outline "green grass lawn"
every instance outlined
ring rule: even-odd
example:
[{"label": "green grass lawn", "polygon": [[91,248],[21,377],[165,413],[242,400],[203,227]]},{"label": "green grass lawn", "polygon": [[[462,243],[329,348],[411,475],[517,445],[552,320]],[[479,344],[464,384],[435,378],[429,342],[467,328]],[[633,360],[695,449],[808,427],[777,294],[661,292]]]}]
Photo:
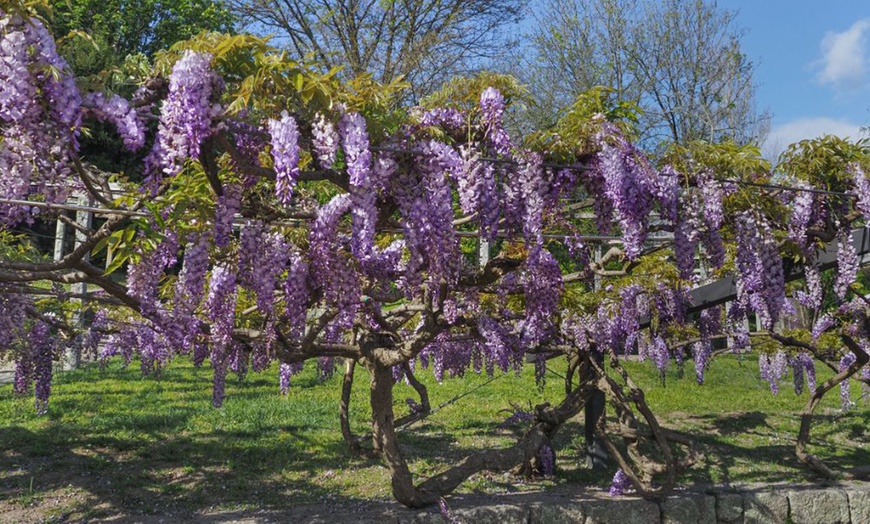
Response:
[{"label": "green grass lawn", "polygon": [[[390,499],[388,473],[379,461],[351,456],[342,441],[338,424],[339,376],[320,383],[312,366],[293,379],[289,396],[278,394],[276,369],[248,376],[244,383],[229,379],[224,407],[216,410],[210,404],[211,373],[178,360],[159,379],[141,376],[136,366],[121,370],[116,362],[103,372],[95,367],[60,374],[55,381],[48,416],[35,416],[32,397],[14,398],[10,384],[0,386],[0,515],[12,508],[39,507],[45,515],[96,518],[124,512],[178,511],[188,513],[214,508],[278,507],[296,504]],[[645,389],[650,404],[665,426],[694,437],[706,459],[682,475],[682,484],[803,481],[815,478],[794,459],[793,447],[798,425],[797,414],[808,399],[807,391],[798,397],[786,382],[778,396],[771,396],[767,383],[758,379],[757,360],[724,356],[713,362],[705,384],[698,387],[688,366],[684,378],[673,367],[663,385],[651,363],[627,363],[632,376]],[[510,443],[521,429],[498,429],[512,403],[526,407],[546,401],[558,402],[564,388],[557,363],[543,390],[535,386],[530,365],[520,376],[510,373],[493,379],[472,374],[437,384],[429,371],[420,371],[420,378],[428,385],[433,408],[467,392],[400,436],[413,470],[424,478],[472,450]],[[841,468],[870,463],[870,409],[864,400],[847,413],[840,412],[838,391],[833,391],[818,411],[811,451]],[[613,472],[593,472],[582,466],[582,416],[557,434],[558,472],[554,479],[531,482],[498,473],[476,475],[461,488],[466,492],[498,492],[534,489],[565,483],[606,488]],[[366,372],[358,369],[352,411],[354,432],[365,433],[369,414]],[[396,387],[396,415],[407,412],[404,400],[414,392],[402,383]],[[861,394],[860,385],[853,384],[853,398]],[[831,374],[820,370],[820,381]]]}]

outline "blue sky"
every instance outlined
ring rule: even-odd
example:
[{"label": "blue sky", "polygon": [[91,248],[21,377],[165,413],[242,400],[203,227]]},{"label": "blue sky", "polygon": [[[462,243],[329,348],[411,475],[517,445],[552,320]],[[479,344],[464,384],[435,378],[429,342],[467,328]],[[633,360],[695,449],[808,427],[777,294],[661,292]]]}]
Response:
[{"label": "blue sky", "polygon": [[861,126],[870,126],[870,2],[865,0],[719,0],[720,7],[738,12],[737,23],[747,31],[742,40],[743,50],[756,65],[755,77],[758,84],[757,101],[759,109],[768,109],[773,115],[771,134],[763,148],[767,154],[776,153],[789,143],[827,133],[858,138]]},{"label": "blue sky", "polygon": [[[870,0],[717,0],[720,8],[737,12],[736,25],[746,31],[741,40],[742,48],[756,67],[757,107],[770,112],[773,117],[771,131],[761,150],[771,160],[789,144],[805,138],[813,138],[827,133],[855,139],[862,137],[860,130],[861,126],[870,126]],[[531,0],[532,10],[540,8],[542,0]],[[530,16],[521,26],[532,23]]]}]

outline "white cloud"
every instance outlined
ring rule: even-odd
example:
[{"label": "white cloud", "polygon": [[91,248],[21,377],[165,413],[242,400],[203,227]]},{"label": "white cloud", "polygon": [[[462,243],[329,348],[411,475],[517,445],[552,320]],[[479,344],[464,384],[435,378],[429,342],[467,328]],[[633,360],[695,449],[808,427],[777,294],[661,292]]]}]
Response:
[{"label": "white cloud", "polygon": [[865,86],[868,82],[867,74],[868,70],[868,36],[870,36],[870,19],[863,19],[853,24],[849,29],[841,33],[827,32],[820,45],[823,54],[820,64],[821,68],[817,75],[817,79],[824,84],[830,84],[835,87],[852,90]]},{"label": "white cloud", "polygon": [[796,119],[774,127],[770,132],[761,148],[763,156],[772,161],[791,144],[806,139],[816,138],[827,134],[855,140],[862,137],[861,126],[846,120],[841,120],[825,117],[807,117]]}]

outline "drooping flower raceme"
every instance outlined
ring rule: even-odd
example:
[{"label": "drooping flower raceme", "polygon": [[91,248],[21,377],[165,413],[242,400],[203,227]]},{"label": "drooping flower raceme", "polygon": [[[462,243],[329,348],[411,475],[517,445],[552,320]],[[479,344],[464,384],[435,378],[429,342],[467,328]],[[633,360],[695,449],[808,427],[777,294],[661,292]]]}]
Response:
[{"label": "drooping flower raceme", "polygon": [[533,246],[527,259],[527,265],[523,280],[526,304],[526,317],[523,323],[523,343],[533,345],[541,342],[551,335],[554,327],[553,322],[557,315],[562,286],[561,273],[557,262],[547,250],[539,246]]},{"label": "drooping flower raceme", "polygon": [[174,312],[179,316],[187,317],[191,315],[204,296],[204,288],[208,266],[208,248],[210,244],[208,235],[193,235],[184,250],[184,262],[176,285],[174,301]]},{"label": "drooping flower raceme", "polygon": [[313,283],[317,288],[323,289],[325,299],[328,304],[336,306],[339,312],[335,322],[339,328],[349,328],[352,324],[360,305],[360,288],[361,284],[358,272],[351,264],[342,245],[341,237],[338,231],[339,219],[351,209],[352,201],[350,194],[341,194],[336,196],[328,203],[321,207],[309,235],[311,268],[311,275],[314,276]]},{"label": "drooping flower raceme", "polygon": [[848,169],[852,176],[855,184],[855,190],[858,196],[856,207],[862,214],[865,220],[870,221],[870,181],[859,164],[855,163],[849,165]]},{"label": "drooping flower raceme", "polygon": [[[0,137],[0,198],[26,200],[31,194],[39,194],[46,202],[61,202],[78,183],[69,176],[71,169],[71,156],[78,148],[77,138],[81,119],[81,97],[66,62],[58,55],[53,39],[41,21],[35,18],[27,19],[0,11]],[[31,209],[25,206],[2,204],[0,208],[0,221],[9,224],[31,219]]]},{"label": "drooping flower raceme", "polygon": [[372,157],[369,147],[368,135],[364,118],[357,112],[345,114],[339,121],[339,129],[343,149],[345,154],[350,185],[358,187],[365,187],[369,182],[370,173],[372,164]]},{"label": "drooping flower raceme", "polygon": [[723,200],[725,192],[720,182],[715,179],[712,172],[704,171],[697,176],[704,205],[703,214],[704,231],[701,235],[701,241],[712,266],[717,268],[723,266],[725,259],[725,251],[720,231],[724,222]]},{"label": "drooping flower raceme", "polygon": [[685,192],[680,196],[679,219],[674,228],[674,248],[677,267],[681,278],[688,280],[693,279],[696,251],[702,227],[703,204],[696,192]]},{"label": "drooping flower raceme", "polygon": [[810,240],[807,234],[807,230],[810,226],[813,218],[814,197],[812,192],[806,191],[802,191],[799,189],[809,189],[808,185],[802,182],[798,184],[797,190],[793,192],[793,198],[791,208],[791,214],[788,229],[790,239],[796,243],[805,255],[812,255],[813,251],[810,247]]},{"label": "drooping flower raceme", "polygon": [[541,156],[537,154],[529,154],[527,158],[521,163],[520,176],[524,216],[523,217],[523,233],[527,244],[538,246],[543,245],[543,217],[545,204],[544,200],[548,189],[548,185],[541,166],[542,160]]},{"label": "drooping flower raceme", "polygon": [[603,194],[597,195],[610,200],[623,233],[626,257],[632,260],[639,256],[648,232],[649,215],[657,201],[666,215],[672,215],[676,194],[676,186],[673,180],[666,180],[655,172],[640,153],[613,124],[603,124],[601,132],[596,136],[600,148],[595,165],[603,181]]},{"label": "drooping flower raceme", "polygon": [[768,381],[772,394],[777,395],[779,391],[779,382],[785,374],[787,370],[788,362],[786,354],[782,350],[778,350],[772,355],[765,353],[759,353],[759,367],[761,378]]},{"label": "drooping flower raceme", "polygon": [[853,244],[851,235],[848,230],[840,231],[840,237],[838,242],[837,263],[837,276],[835,284],[835,292],[840,299],[845,299],[851,285],[856,279],[859,263],[858,257]]},{"label": "drooping flower raceme", "polygon": [[214,243],[216,247],[221,248],[228,245],[233,229],[233,223],[236,213],[241,209],[242,187],[237,184],[227,184],[223,186],[223,194],[218,198],[215,209],[214,232]]},{"label": "drooping flower raceme", "polygon": [[712,352],[712,336],[721,330],[721,311],[719,307],[714,307],[702,311],[699,321],[699,329],[701,341],[694,344],[692,348],[697,382],[703,384],[708,360]]},{"label": "drooping flower raceme", "polygon": [[815,264],[811,257],[804,265],[804,271],[806,291],[798,290],[794,296],[800,303],[806,307],[813,309],[820,307],[823,299],[823,291],[820,272],[819,268]]},{"label": "drooping flower raceme", "polygon": [[401,173],[395,178],[393,186],[402,219],[405,243],[411,255],[406,268],[406,286],[409,293],[416,292],[425,275],[433,285],[442,280],[451,286],[457,281],[460,266],[457,241],[452,220],[453,213],[451,188],[448,182],[448,174],[458,172],[463,169],[464,163],[456,150],[441,142],[431,140],[417,143],[420,153],[417,158],[417,173]]},{"label": "drooping flower raceme", "polygon": [[300,153],[299,140],[300,136],[297,124],[294,118],[284,111],[280,120],[269,119],[268,124],[268,129],[271,136],[271,153],[273,158],[276,175],[276,181],[275,185],[277,199],[286,206],[291,201],[299,174],[299,157]]},{"label": "drooping flower raceme", "polygon": [[505,155],[509,155],[513,145],[509,136],[504,129],[502,120],[505,109],[505,101],[503,95],[496,88],[489,87],[481,93],[480,101],[481,119],[485,127],[486,136],[491,146],[498,154]]},{"label": "drooping flower raceme", "polygon": [[145,129],[136,112],[125,99],[115,94],[108,98],[101,92],[93,92],[84,97],[82,105],[89,108],[96,118],[100,121],[110,121],[117,129],[119,134],[123,140],[126,148],[131,151],[136,151],[143,147],[145,142]]},{"label": "drooping flower raceme", "polygon": [[238,280],[240,284],[253,290],[256,296],[257,307],[261,314],[268,317],[273,311],[273,298],[278,276],[284,269],[290,254],[289,246],[283,236],[277,232],[269,232],[259,220],[248,224],[242,229],[240,243]]},{"label": "drooping flower raceme", "polygon": [[[845,379],[840,384],[840,391],[841,407],[844,411],[853,407],[855,403],[851,401],[850,386],[850,379]],[[856,357],[854,353],[849,352],[840,359],[838,371],[842,373],[855,363]],[[866,345],[863,349],[867,350]]]},{"label": "drooping flower raceme", "polygon": [[309,298],[308,282],[308,264],[296,250],[289,253],[289,265],[287,278],[283,285],[285,305],[285,313],[291,337],[295,339],[301,338],[304,330]]},{"label": "drooping flower raceme", "polygon": [[759,217],[747,212],[740,215],[736,221],[737,235],[738,303],[744,311],[754,310],[758,313],[765,329],[771,329],[778,318],[785,302],[785,277],[780,254],[769,224],[764,217]]},{"label": "drooping flower raceme", "polygon": [[353,230],[352,243],[352,251],[355,257],[362,262],[364,269],[367,264],[374,248],[375,225],[377,220],[376,194],[372,189],[372,155],[369,149],[369,139],[364,118],[358,113],[349,113],[342,116],[338,126],[346,162],[352,201],[352,226]]},{"label": "drooping flower raceme", "polygon": [[25,295],[8,288],[8,284],[2,284],[0,287],[0,358],[6,356],[6,352],[12,347],[14,340],[24,335],[25,329],[26,308],[30,303],[30,299]]},{"label": "drooping flower raceme", "polygon": [[232,345],[232,338],[235,315],[236,295],[237,291],[236,272],[228,266],[218,265],[212,271],[206,306],[207,317],[211,321],[210,334],[212,366],[214,370],[213,397],[212,403],[216,407],[221,407],[224,396],[225,379],[229,362],[229,351]]},{"label": "drooping flower raceme", "polygon": [[51,391],[52,368],[54,353],[56,348],[55,337],[51,336],[50,327],[43,320],[38,320],[32,326],[26,338],[22,341],[25,345],[21,355],[17,359],[14,378],[14,390],[17,395],[23,395],[27,391],[31,384],[35,382],[35,392],[34,390],[36,412],[41,415],[47,413],[49,396]]},{"label": "drooping flower raceme", "polygon": [[202,142],[213,133],[213,122],[222,112],[222,107],[213,100],[223,88],[223,80],[211,69],[212,54],[186,51],[173,67],[169,82],[169,94],[162,107],[155,149],[146,161],[148,173],[147,185],[154,190],[163,178],[175,176],[182,168],[185,161],[199,156]]},{"label": "drooping flower raceme", "polygon": [[312,129],[313,139],[312,144],[317,158],[320,165],[323,169],[331,169],[335,163],[339,141],[339,136],[334,124],[326,119],[322,114],[318,113],[312,125]]}]

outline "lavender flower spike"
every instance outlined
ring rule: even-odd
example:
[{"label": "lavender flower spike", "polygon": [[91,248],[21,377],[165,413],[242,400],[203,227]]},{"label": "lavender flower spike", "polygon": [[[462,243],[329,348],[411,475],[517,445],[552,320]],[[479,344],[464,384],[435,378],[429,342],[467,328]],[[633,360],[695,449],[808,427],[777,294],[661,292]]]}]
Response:
[{"label": "lavender flower spike", "polygon": [[289,203],[292,198],[294,189],[299,175],[299,132],[295,119],[284,111],[280,120],[269,120],[268,126],[271,137],[272,153],[276,175],[276,195],[280,202],[285,205]]}]

